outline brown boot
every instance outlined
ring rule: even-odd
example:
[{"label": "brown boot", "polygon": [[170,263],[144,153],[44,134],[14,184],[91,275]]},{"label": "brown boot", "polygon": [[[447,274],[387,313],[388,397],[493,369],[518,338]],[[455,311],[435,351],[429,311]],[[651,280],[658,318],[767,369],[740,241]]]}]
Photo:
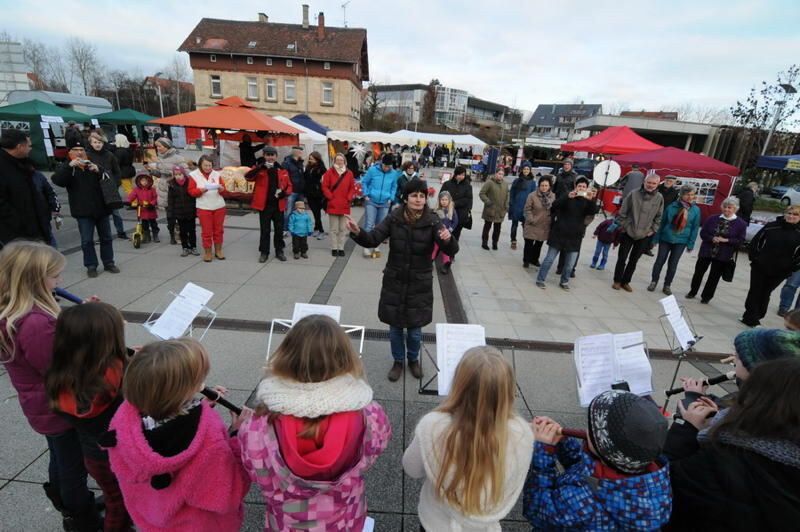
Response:
[{"label": "brown boot", "polygon": [[408,367],[413,377],[417,379],[421,379],[423,375],[421,365],[419,360],[408,361]]},{"label": "brown boot", "polygon": [[225,257],[222,251],[222,244],[215,243],[214,246],[215,253],[215,257],[219,260],[225,260]]},{"label": "brown boot", "polygon": [[211,262],[212,260],[212,248],[208,247],[204,249],[204,254],[203,261],[206,262]]},{"label": "brown boot", "polygon": [[388,374],[388,380],[392,382],[396,382],[402,374],[404,366],[402,362],[394,362],[393,365]]},{"label": "brown boot", "polygon": [[618,282],[614,282],[612,286],[612,288],[616,290],[620,290],[622,286],[622,283]]}]

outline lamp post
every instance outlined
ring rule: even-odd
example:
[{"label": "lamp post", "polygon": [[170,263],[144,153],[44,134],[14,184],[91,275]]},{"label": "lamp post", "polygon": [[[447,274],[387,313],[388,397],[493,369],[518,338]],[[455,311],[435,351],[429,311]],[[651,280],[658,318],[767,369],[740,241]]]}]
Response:
[{"label": "lamp post", "polygon": [[793,94],[794,94],[798,91],[790,84],[782,83],[778,85],[785,91],[784,100],[778,101],[776,103],[778,107],[766,140],[762,149],[761,156],[765,155],[781,115],[787,99]]},{"label": "lamp post", "polygon": [[163,104],[161,86],[160,88],[160,83],[158,82],[158,78],[164,74],[161,72],[159,72],[154,75],[154,77],[156,80],[156,87],[158,92],[160,109],[161,118],[165,117],[164,116]]}]

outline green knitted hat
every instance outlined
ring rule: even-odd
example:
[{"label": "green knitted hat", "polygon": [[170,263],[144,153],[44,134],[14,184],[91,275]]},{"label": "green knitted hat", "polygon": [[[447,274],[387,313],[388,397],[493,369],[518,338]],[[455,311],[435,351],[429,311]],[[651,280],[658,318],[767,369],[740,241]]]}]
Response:
[{"label": "green knitted hat", "polygon": [[750,372],[758,364],[772,360],[787,358],[800,358],[800,332],[777,329],[749,329],[737,335],[734,341],[735,351],[745,368]]}]

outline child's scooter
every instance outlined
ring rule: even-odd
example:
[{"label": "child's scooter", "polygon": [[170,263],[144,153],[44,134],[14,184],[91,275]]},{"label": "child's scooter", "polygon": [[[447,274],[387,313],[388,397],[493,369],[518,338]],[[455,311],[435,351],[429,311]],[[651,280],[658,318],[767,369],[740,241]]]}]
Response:
[{"label": "child's scooter", "polygon": [[137,210],[137,222],[136,226],[131,238],[134,248],[139,249],[143,241],[144,237],[144,230],[141,216],[142,210],[142,205],[138,203]]}]

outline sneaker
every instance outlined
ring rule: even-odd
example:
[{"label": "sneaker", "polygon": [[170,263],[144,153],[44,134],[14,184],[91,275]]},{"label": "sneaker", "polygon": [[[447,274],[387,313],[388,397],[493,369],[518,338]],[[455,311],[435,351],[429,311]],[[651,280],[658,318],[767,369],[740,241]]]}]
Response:
[{"label": "sneaker", "polygon": [[269,255],[268,253],[261,253],[258,260],[259,263],[263,263],[267,262]]},{"label": "sneaker", "polygon": [[662,290],[663,294],[668,295],[666,296],[672,295],[671,287],[669,285],[665,285]]},{"label": "sneaker", "polygon": [[87,268],[87,276],[90,278],[97,278],[99,274],[97,270],[97,268]]},{"label": "sneaker", "polygon": [[190,255],[190,250],[186,248],[183,248],[181,253],[180,256],[182,257],[186,257]]},{"label": "sneaker", "polygon": [[300,258],[300,254],[296,252],[294,253],[293,254],[293,258],[296,260]]},{"label": "sneaker", "polygon": [[647,290],[647,291],[652,292],[656,290],[657,284],[656,282],[652,282],[648,285]]},{"label": "sneaker", "polygon": [[603,271],[605,268],[605,266],[603,265],[601,265],[597,267],[597,271]]},{"label": "sneaker", "polygon": [[388,380],[392,382],[396,382],[402,374],[404,366],[402,362],[397,362],[395,361],[387,376]]},{"label": "sneaker", "polygon": [[570,287],[568,283],[562,283],[558,285],[561,286],[559,287],[566,291],[569,291],[570,289]]},{"label": "sneaker", "polygon": [[104,265],[104,271],[114,274],[116,274],[120,273],[120,269],[114,264]]},{"label": "sneaker", "polygon": [[590,264],[590,268],[592,269],[596,269],[596,267],[595,263],[591,263],[593,264]]},{"label": "sneaker", "polygon": [[319,234],[319,232],[315,230],[308,236],[316,238]]},{"label": "sneaker", "polygon": [[540,281],[536,281],[536,286],[541,289],[545,289],[546,288],[546,284],[545,283]]},{"label": "sneaker", "polygon": [[323,240],[327,237],[327,233],[323,232],[321,232],[316,236],[317,240]]},{"label": "sneaker", "polygon": [[303,252],[299,255],[304,259],[308,259],[309,258],[307,252]]},{"label": "sneaker", "polygon": [[194,256],[199,256],[200,254],[197,248],[191,248],[191,254]]},{"label": "sneaker", "polygon": [[422,369],[419,360],[408,361],[408,367],[413,377],[417,379],[421,379],[423,375]]}]

